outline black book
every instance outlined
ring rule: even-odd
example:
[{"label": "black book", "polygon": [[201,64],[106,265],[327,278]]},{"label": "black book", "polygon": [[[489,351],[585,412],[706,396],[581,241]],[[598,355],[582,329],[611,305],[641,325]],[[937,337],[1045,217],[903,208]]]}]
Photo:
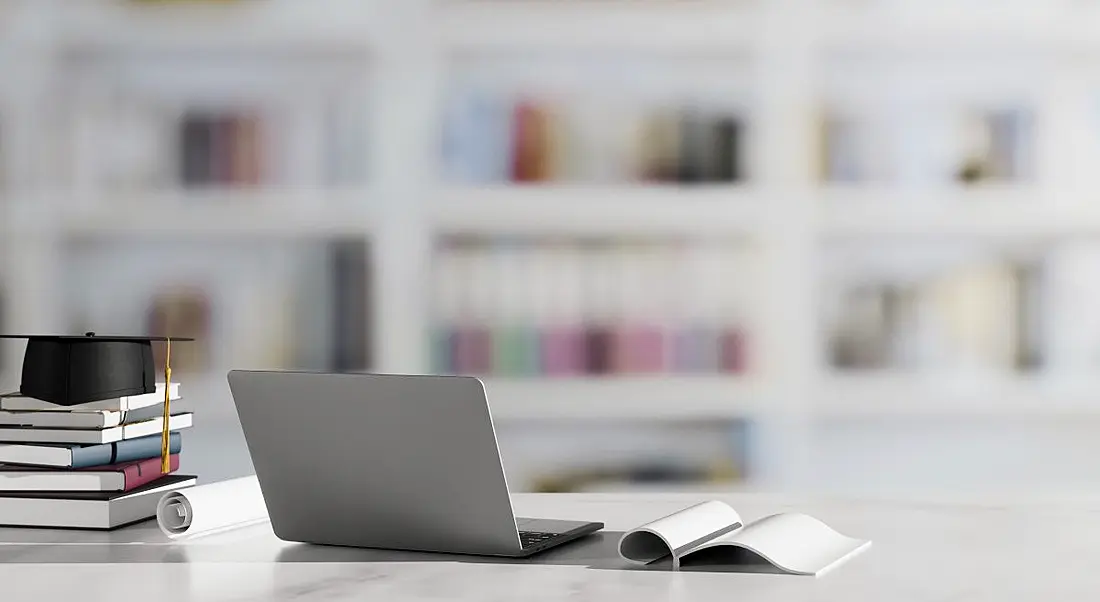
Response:
[{"label": "black book", "polygon": [[181,185],[185,187],[208,184],[214,181],[213,157],[215,120],[207,116],[193,113],[184,116],[180,124],[179,165],[179,176]]}]

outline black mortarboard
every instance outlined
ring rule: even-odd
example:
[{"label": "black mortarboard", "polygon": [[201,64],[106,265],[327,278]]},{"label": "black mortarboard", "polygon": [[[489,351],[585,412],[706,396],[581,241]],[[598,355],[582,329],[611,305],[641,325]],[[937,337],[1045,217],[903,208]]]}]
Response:
[{"label": "black mortarboard", "polygon": [[87,333],[83,336],[49,335],[0,335],[0,339],[28,339],[23,364],[19,394],[63,406],[68,406],[124,396],[154,393],[156,372],[152,350],[152,341],[190,341],[194,339],[169,337],[105,336]]}]

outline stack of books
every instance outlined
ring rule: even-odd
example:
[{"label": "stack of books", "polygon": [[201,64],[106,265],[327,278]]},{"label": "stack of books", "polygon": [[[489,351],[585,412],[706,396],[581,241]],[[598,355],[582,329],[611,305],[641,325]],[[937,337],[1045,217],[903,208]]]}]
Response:
[{"label": "stack of books", "polygon": [[[178,473],[182,439],[181,431],[192,426],[192,412],[178,410],[170,403],[169,472],[162,471],[162,437],[165,385],[159,382],[154,393],[118,397],[65,406],[18,394],[0,395],[0,525],[33,527],[110,529],[155,517],[157,504],[165,493],[196,484],[197,477]],[[170,383],[169,401],[180,399],[179,383]]]}]

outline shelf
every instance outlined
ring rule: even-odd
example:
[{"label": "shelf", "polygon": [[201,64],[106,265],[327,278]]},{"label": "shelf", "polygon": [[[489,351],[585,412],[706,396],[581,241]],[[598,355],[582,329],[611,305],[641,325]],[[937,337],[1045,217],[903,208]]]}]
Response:
[{"label": "shelf", "polygon": [[821,393],[811,401],[816,417],[850,418],[867,417],[973,417],[990,418],[1065,417],[1069,418],[1100,417],[1100,382],[1096,381],[1017,376],[967,378],[941,374],[918,375],[869,373],[827,377],[818,389]]},{"label": "shelf", "polygon": [[437,195],[437,201],[431,207],[431,219],[436,229],[455,233],[506,234],[608,235],[757,235],[765,225],[766,199],[739,187],[723,186],[702,186],[689,188],[641,186],[578,187],[549,185],[545,186],[510,186],[446,190]]},{"label": "shelf", "polygon": [[758,385],[736,377],[653,376],[563,379],[537,378],[532,380],[484,378],[485,387],[494,419],[506,421],[572,419],[649,420],[738,419],[751,418],[762,411]]},{"label": "shelf", "polygon": [[[461,1],[437,4],[430,16],[429,35],[449,50],[466,51],[530,49],[651,51],[664,53],[754,51],[768,34],[783,35],[783,22],[769,22],[769,17],[752,2],[529,2]],[[326,0],[310,2],[214,3],[197,6],[136,6],[113,2],[65,3],[64,10],[56,10],[49,27],[37,34],[45,44],[56,40],[73,49],[160,50],[242,50],[281,51],[287,49],[370,50],[383,38],[387,3]],[[1100,50],[1100,22],[1092,11],[1037,4],[1022,10],[1004,7],[994,12],[953,7],[948,10],[878,10],[873,7],[846,8],[835,3],[825,3],[798,18],[814,23],[812,27],[792,24],[789,31],[815,39],[826,48],[839,48],[944,52],[965,49],[992,51],[1007,48],[1030,50]]]},{"label": "shelf", "polygon": [[1089,10],[1060,9],[1056,4],[1037,4],[1022,10],[1005,7],[992,13],[984,8],[973,10],[952,6],[948,10],[924,9],[891,11],[867,7],[850,8],[827,2],[800,17],[815,24],[811,26],[768,22],[768,16],[748,3],[585,2],[458,2],[441,10],[436,37],[452,50],[555,49],[624,49],[671,53],[749,51],[759,48],[769,30],[781,35],[788,32],[815,40],[821,50],[892,51],[937,54],[958,51],[994,52],[1006,49],[1045,52],[1058,49],[1067,52],[1100,50],[1100,20]]},{"label": "shelf", "polygon": [[56,39],[61,46],[80,51],[99,50],[145,53],[151,51],[259,51],[285,54],[289,51],[314,51],[369,50],[378,36],[376,14],[368,2],[355,3],[321,0],[307,3],[287,2],[246,2],[139,6],[134,3],[116,2],[95,2],[65,3],[64,9],[53,15]]},{"label": "shelf", "polygon": [[520,49],[588,50],[621,50],[666,52],[707,51],[725,52],[751,49],[761,31],[759,15],[744,7],[721,3],[601,2],[568,3],[558,2],[485,2],[456,2],[441,11],[436,36],[448,49],[462,51],[474,51]]},{"label": "shelf", "polygon": [[643,482],[633,483],[599,483],[584,487],[575,493],[582,494],[606,496],[626,494],[637,495],[718,495],[756,495],[767,492],[758,486],[754,486],[751,477],[746,479],[729,482],[705,482],[691,483],[667,482],[647,483]]},{"label": "shelf", "polygon": [[123,237],[177,236],[198,237],[248,236],[301,237],[311,238],[340,235],[367,235],[371,230],[375,215],[366,192],[185,192],[181,193],[120,195],[78,204],[72,209],[64,211],[59,221],[64,233],[70,236]]},{"label": "shelf", "polygon": [[974,10],[953,6],[946,10],[920,8],[895,12],[857,9],[848,10],[832,7],[820,22],[819,41],[827,47],[882,51],[915,51],[929,56],[969,50],[996,53],[1003,50],[1040,51],[1062,50],[1066,51],[1099,50],[1100,22],[1086,10],[1060,9],[1058,3],[1035,3],[1030,7],[1006,7],[1002,10],[988,11],[984,7]]},{"label": "shelf", "polygon": [[829,236],[897,237],[901,236],[1023,238],[1081,236],[1100,236],[1100,207],[1079,202],[1077,198],[1015,186],[989,186],[963,190],[925,190],[895,191],[887,189],[847,189],[827,188],[817,195],[820,224],[823,233]]}]

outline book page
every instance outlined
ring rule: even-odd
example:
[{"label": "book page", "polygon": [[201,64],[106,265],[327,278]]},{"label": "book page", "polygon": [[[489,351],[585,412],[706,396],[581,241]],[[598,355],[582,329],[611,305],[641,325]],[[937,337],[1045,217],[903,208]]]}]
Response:
[{"label": "book page", "polygon": [[191,538],[213,534],[264,522],[269,520],[266,504],[256,477],[251,476],[196,486],[165,494],[158,503],[156,517],[158,525],[165,534],[172,539]]},{"label": "book page", "polygon": [[636,563],[647,564],[670,555],[676,558],[707,540],[742,527],[741,519],[736,511],[724,503],[716,501],[708,501],[685,509],[643,525],[626,533],[620,540],[619,551],[623,558]]},{"label": "book page", "polygon": [[741,529],[702,543],[684,554],[691,554],[698,551],[724,545],[741,547],[756,553],[775,566],[789,573],[808,575],[821,575],[871,545],[870,541],[855,539],[842,535],[815,518],[804,514],[791,513],[772,515],[751,523]]}]

